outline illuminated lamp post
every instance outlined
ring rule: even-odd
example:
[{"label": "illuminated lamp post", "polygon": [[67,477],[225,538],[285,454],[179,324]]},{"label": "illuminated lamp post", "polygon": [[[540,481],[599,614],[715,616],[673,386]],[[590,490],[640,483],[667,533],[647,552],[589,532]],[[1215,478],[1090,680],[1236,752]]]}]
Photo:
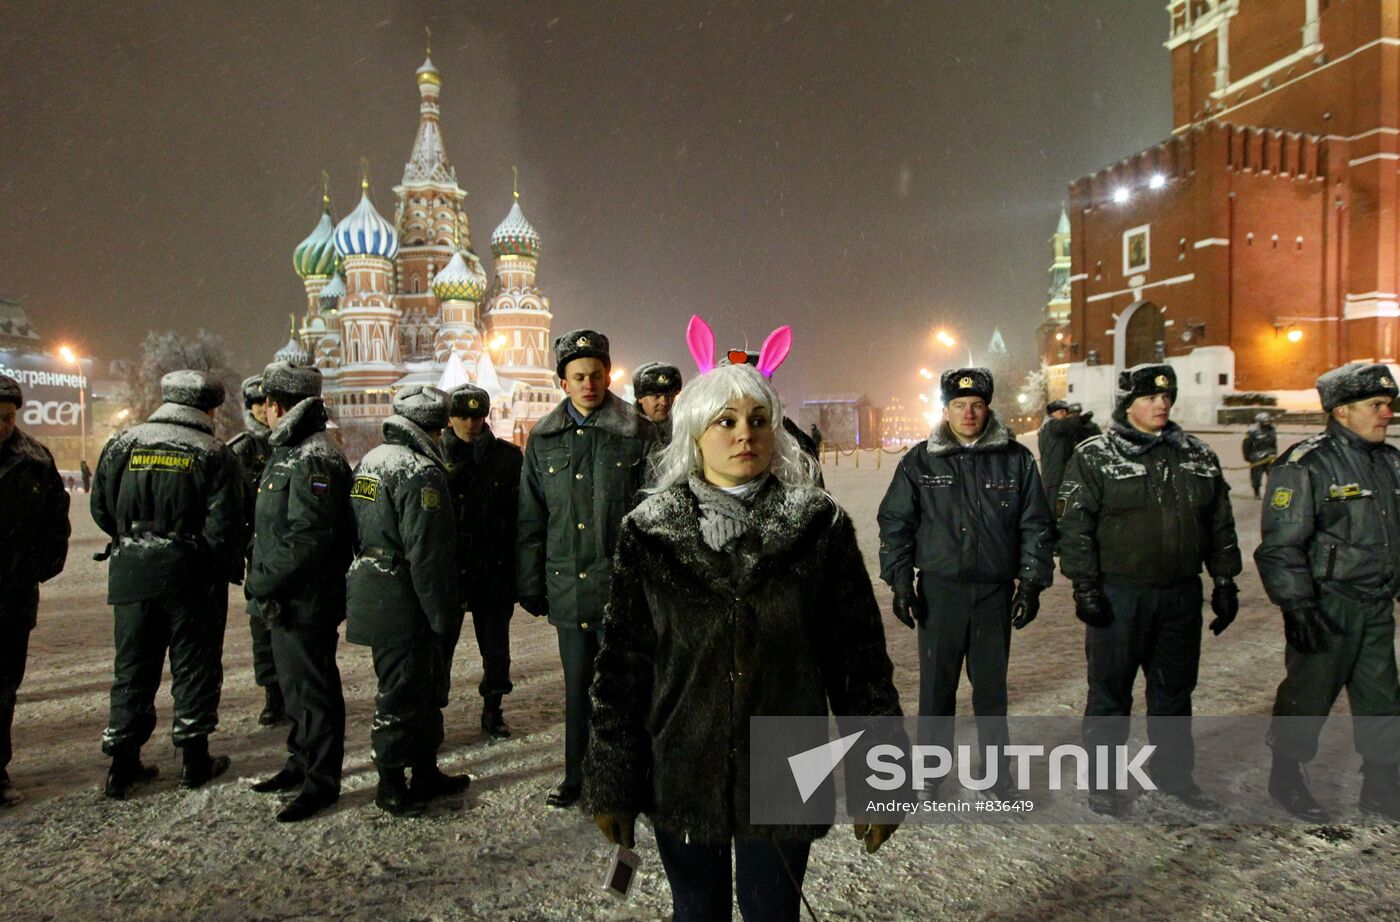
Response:
[{"label": "illuminated lamp post", "polygon": [[83,372],[80,358],[69,346],[65,345],[59,349],[59,353],[63,360],[76,366],[78,374],[78,380],[77,385],[79,393],[80,425],[80,459],[86,462],[86,425],[85,396],[83,386]]}]

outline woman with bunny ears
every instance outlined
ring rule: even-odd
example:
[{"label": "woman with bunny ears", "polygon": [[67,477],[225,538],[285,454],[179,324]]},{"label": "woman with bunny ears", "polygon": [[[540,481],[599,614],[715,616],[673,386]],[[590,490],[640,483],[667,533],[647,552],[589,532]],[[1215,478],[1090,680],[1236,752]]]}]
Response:
[{"label": "woman with bunny ears", "polygon": [[[609,841],[632,847],[637,815],[649,815],[672,892],[676,920],[729,918],[732,904],[731,849],[735,860],[738,904],[745,919],[797,919],[810,844],[828,830],[823,826],[753,826],[749,821],[749,716],[899,715],[900,709],[878,609],[850,519],[828,494],[814,486],[815,463],[781,427],[782,402],[766,377],[786,356],[792,333],[785,327],[768,338],[757,367],[736,363],[715,367],[711,338],[692,335],[691,348],[703,373],[680,393],[673,412],[673,441],[659,456],[650,496],[625,518],[620,534],[594,684],[590,741],[585,763],[584,805]],[[894,826],[862,824],[855,831],[871,853],[893,832]]]}]

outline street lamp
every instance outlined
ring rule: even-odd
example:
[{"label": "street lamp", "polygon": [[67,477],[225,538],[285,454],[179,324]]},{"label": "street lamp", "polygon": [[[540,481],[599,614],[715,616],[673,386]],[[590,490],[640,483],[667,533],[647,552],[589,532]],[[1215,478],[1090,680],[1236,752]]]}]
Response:
[{"label": "street lamp", "polygon": [[80,425],[80,460],[86,462],[86,425],[85,398],[83,384],[83,372],[80,358],[69,346],[65,345],[59,348],[59,353],[65,362],[75,365],[77,369],[77,385],[79,393]]}]

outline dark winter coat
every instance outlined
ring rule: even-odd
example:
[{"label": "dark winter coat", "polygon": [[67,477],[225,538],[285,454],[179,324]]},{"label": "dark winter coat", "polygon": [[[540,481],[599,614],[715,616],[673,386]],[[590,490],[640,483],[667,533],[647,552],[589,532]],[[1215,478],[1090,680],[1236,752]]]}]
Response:
[{"label": "dark winter coat", "polygon": [[350,495],[356,528],[356,556],[347,575],[347,642],[380,646],[408,645],[430,633],[455,638],[461,626],[457,579],[456,528],[444,461],[437,445],[418,425],[396,414],[382,423],[385,443],[371,450],[356,467]]},{"label": "dark winter coat", "polygon": [[470,610],[489,610],[514,604],[516,587],[516,527],[523,456],[521,449],[512,443],[497,439],[488,426],[469,444],[448,430],[443,433],[443,447],[457,528],[457,553],[462,607]]},{"label": "dark winter coat", "polygon": [[971,446],[959,443],[946,422],[939,425],[924,444],[908,451],[898,465],[879,510],[881,578],[893,587],[912,584],[915,569],[958,582],[1004,584],[1016,579],[1041,587],[1049,586],[1053,577],[1053,523],[1035,460],[993,413],[981,438]]},{"label": "dark winter coat", "polygon": [[1243,440],[1242,449],[1245,460],[1251,463],[1262,461],[1278,455],[1278,447],[1277,430],[1273,425],[1266,426],[1256,423],[1247,431]]},{"label": "dark winter coat", "polygon": [[70,498],[48,448],[26,433],[17,429],[0,447],[0,620],[19,619],[32,629],[36,616],[39,584],[59,574],[65,565],[70,533],[69,507]]},{"label": "dark winter coat", "polygon": [[1149,436],[1116,421],[1107,434],[1085,441],[1073,454],[1056,500],[1062,573],[1074,582],[1106,582],[1141,587],[1167,587],[1200,574],[1203,563],[1213,577],[1235,577],[1241,572],[1242,562],[1228,489],[1215,454],[1206,444],[1170,422],[1158,436]]},{"label": "dark winter coat", "polygon": [[[649,814],[656,828],[706,844],[760,835],[749,823],[749,720],[750,716],[900,715],[879,611],[850,519],[823,490],[790,488],[771,480],[753,500],[756,527],[724,555],[710,549],[700,534],[698,501],[685,483],[648,498],[624,521],[593,688],[589,746],[585,762],[584,804],[591,813]],[[763,827],[779,839],[810,840],[825,834],[825,826]]]},{"label": "dark winter coat", "polygon": [[272,451],[256,496],[255,531],[246,590],[251,606],[269,625],[310,627],[338,625],[345,617],[346,571],[351,561],[354,526],[349,497],[352,471],[340,450],[326,432],[327,414],[321,397],[303,400],[290,410],[269,437]]},{"label": "dark winter coat", "polygon": [[181,404],[165,403],[145,422],[118,434],[102,449],[89,506],[96,524],[113,539],[110,556],[108,601],[112,604],[132,603],[204,587],[211,582],[242,582],[246,541],[242,472],[229,448],[213,436],[214,424],[207,413]]},{"label": "dark winter coat", "polygon": [[1088,439],[1100,434],[1100,428],[1091,421],[1091,414],[1073,415],[1061,419],[1047,418],[1038,432],[1038,445],[1040,457],[1040,468],[1046,495],[1051,498],[1057,494],[1068,462],[1077,446]]},{"label": "dark winter coat", "polygon": [[1324,432],[1291,446],[1271,468],[1261,516],[1262,541],[1254,556],[1265,590],[1272,601],[1281,606],[1318,597],[1321,588],[1355,599],[1394,599],[1400,592],[1400,451],[1388,444],[1370,444],[1332,419]]},{"label": "dark winter coat", "polygon": [[609,392],[603,405],[580,427],[569,416],[567,398],[533,427],[524,454],[519,501],[517,574],[518,598],[547,597],[551,624],[596,631],[608,597],[613,555],[623,516],[637,504],[647,471],[647,460],[658,438],[653,424],[639,416],[631,406]]},{"label": "dark winter coat", "polygon": [[[237,434],[229,441],[228,447],[238,461],[242,472],[246,510],[245,527],[250,543],[254,527],[254,512],[258,491],[264,470],[272,453],[269,441],[270,430],[246,409],[244,415],[245,431]],[[251,543],[248,550],[251,555]]]}]

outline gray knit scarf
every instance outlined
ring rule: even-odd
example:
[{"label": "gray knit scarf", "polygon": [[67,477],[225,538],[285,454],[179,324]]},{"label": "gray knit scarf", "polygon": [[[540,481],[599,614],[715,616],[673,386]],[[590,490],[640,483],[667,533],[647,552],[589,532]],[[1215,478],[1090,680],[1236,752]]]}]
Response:
[{"label": "gray knit scarf", "polygon": [[699,523],[705,545],[718,552],[724,552],[734,541],[747,532],[753,523],[752,514],[752,501],[760,492],[769,475],[764,473],[747,485],[751,488],[741,496],[732,495],[710,484],[697,475],[692,474],[689,479],[689,488],[698,501],[700,514]]}]

